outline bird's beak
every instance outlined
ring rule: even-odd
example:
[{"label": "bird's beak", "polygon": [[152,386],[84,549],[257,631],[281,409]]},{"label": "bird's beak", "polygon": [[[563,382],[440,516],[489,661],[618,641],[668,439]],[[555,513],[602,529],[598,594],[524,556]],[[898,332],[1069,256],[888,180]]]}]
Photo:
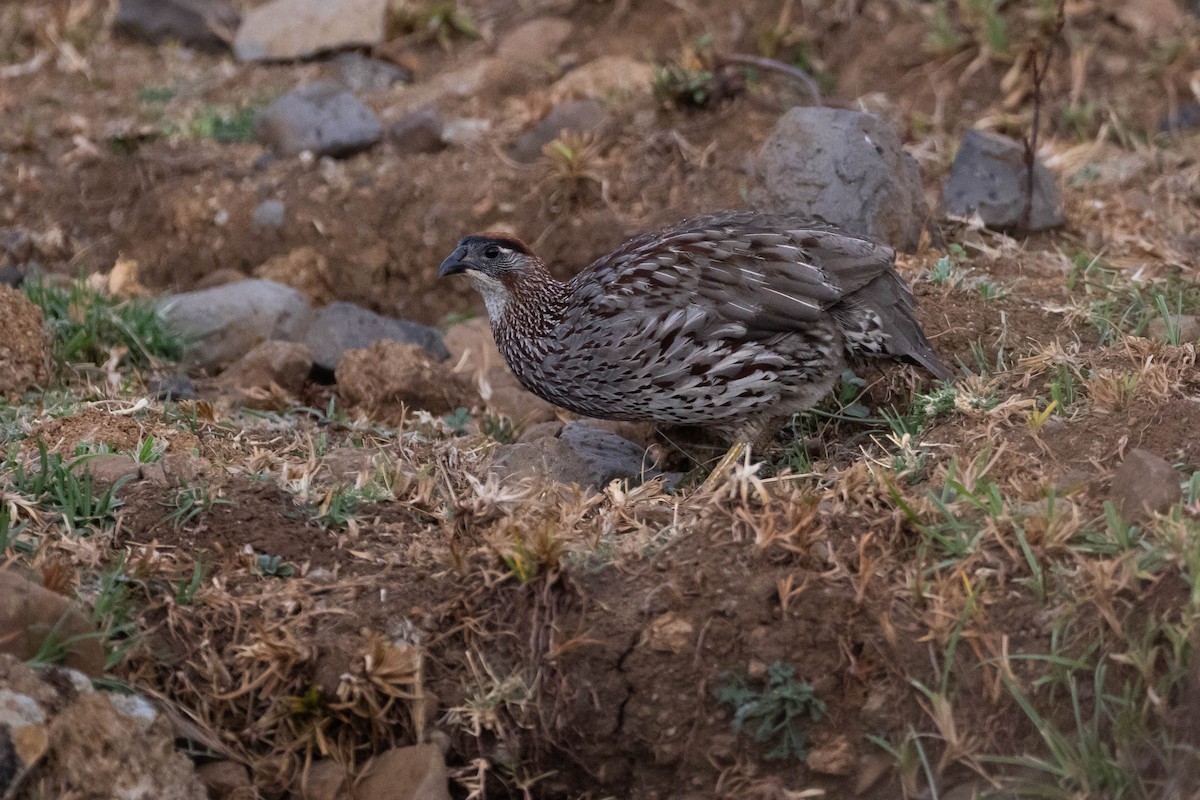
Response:
[{"label": "bird's beak", "polygon": [[466,249],[460,246],[448,257],[441,264],[437,276],[442,277],[463,273],[468,267],[464,259],[466,258]]}]

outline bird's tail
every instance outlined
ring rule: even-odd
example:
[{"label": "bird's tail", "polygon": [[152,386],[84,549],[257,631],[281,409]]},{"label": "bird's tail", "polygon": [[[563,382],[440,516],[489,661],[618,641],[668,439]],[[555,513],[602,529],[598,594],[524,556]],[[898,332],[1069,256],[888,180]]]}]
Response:
[{"label": "bird's tail", "polygon": [[915,316],[915,304],[912,294],[899,276],[889,270],[856,291],[834,311],[842,326],[848,348],[852,355],[864,356],[906,358],[918,364],[940,379],[951,379],[954,374],[937,356]]}]

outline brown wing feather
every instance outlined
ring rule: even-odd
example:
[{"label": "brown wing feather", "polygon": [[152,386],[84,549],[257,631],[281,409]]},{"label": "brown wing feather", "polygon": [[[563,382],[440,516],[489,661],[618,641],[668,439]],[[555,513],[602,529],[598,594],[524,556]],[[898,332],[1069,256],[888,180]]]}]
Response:
[{"label": "brown wing feather", "polygon": [[949,377],[950,371],[937,359],[915,318],[913,296],[894,270],[894,251],[886,245],[843,233],[823,224],[745,211],[732,211],[685,220],[663,229],[640,235],[587,268],[573,279],[570,289],[578,301],[620,305],[624,313],[649,316],[684,297],[694,297],[693,305],[704,310],[704,319],[697,322],[697,333],[713,335],[738,335],[755,338],[791,331],[802,331],[821,320],[838,319],[862,309],[876,314],[890,354],[914,359],[939,377]]}]

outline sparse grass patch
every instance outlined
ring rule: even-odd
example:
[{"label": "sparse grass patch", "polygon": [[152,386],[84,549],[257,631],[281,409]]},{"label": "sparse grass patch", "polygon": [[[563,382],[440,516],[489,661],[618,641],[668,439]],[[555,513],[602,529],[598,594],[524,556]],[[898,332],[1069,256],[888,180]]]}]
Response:
[{"label": "sparse grass patch", "polygon": [[52,338],[52,356],[60,375],[66,366],[77,363],[102,364],[116,353],[122,362],[140,368],[162,361],[179,361],[189,346],[185,339],[167,329],[154,306],[142,299],[118,300],[90,289],[81,279],[66,287],[56,286],[37,278],[23,283],[23,290],[32,302],[43,310]]},{"label": "sparse grass patch", "polygon": [[100,532],[112,522],[114,512],[121,504],[115,493],[125,481],[118,481],[99,492],[94,486],[92,476],[86,469],[86,457],[68,465],[59,453],[50,453],[44,442],[38,441],[38,457],[35,465],[27,465],[12,451],[3,465],[3,473],[7,475],[6,482],[14,493],[25,498],[39,509],[55,514],[69,534],[81,534]]}]

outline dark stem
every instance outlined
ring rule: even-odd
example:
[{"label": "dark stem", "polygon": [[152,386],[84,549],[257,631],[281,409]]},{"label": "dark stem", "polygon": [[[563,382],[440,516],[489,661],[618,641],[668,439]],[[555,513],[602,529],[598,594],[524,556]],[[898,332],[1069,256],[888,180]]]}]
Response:
[{"label": "dark stem", "polygon": [[818,106],[822,105],[821,93],[816,82],[812,77],[802,70],[773,59],[745,54],[732,54],[717,57],[716,64],[718,69],[732,65],[738,65],[776,72],[794,79],[805,85],[812,98],[813,105]]},{"label": "dark stem", "polygon": [[1030,59],[1034,88],[1034,100],[1033,115],[1030,134],[1024,140],[1024,158],[1027,176],[1026,201],[1023,216],[1023,223],[1026,230],[1030,227],[1034,198],[1034,180],[1037,146],[1040,129],[1042,97],[1042,83],[1048,71],[1052,56],[1065,24],[1065,0],[1059,0],[1055,25],[1045,47],[1044,53],[1040,52],[1036,41],[1030,43]]}]

